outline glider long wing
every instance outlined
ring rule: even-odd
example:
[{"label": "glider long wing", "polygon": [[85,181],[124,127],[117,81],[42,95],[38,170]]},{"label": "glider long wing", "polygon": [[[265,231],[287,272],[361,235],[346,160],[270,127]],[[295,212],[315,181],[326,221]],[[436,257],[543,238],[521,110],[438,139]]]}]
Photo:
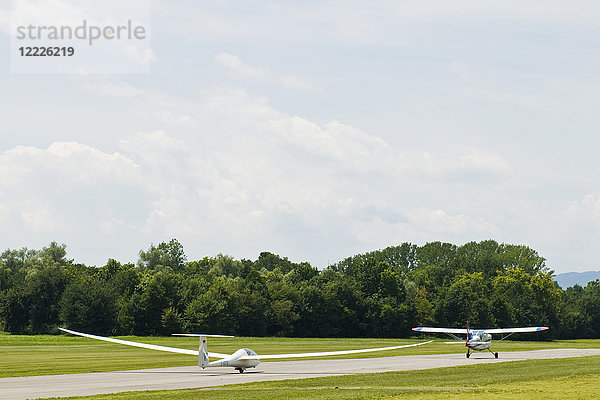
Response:
[{"label": "glider long wing", "polygon": [[261,355],[251,356],[246,356],[239,358],[242,360],[261,359],[259,360],[268,359],[295,358],[318,357],[325,356],[341,355],[383,351],[418,346],[433,342],[431,341],[422,342],[414,344],[404,345],[385,347],[350,350],[333,351],[323,352],[300,353],[280,354]]},{"label": "glider long wing", "polygon": [[[247,356],[241,357],[242,360],[259,359],[294,358],[323,356],[340,355],[391,350],[422,345],[432,341],[422,342],[423,343],[376,348],[322,352],[282,354],[267,355]],[[192,355],[199,356],[199,351],[186,349],[163,346],[129,341],[78,332],[63,328],[58,328],[63,331],[74,335],[120,344],[143,348],[168,352]],[[233,336],[219,335],[189,334],[176,334],[179,336],[193,336],[216,337],[231,337]],[[224,358],[230,357],[232,355],[218,353],[208,352],[209,357]]]},{"label": "glider long wing", "polygon": [[[149,344],[118,339],[83,333],[59,327],[60,330],[74,335],[110,342],[125,345],[167,352],[191,355],[198,356],[200,351],[196,350],[185,349]],[[226,354],[208,352],[209,357],[224,358],[231,356]],[[230,337],[232,336],[218,335],[200,335],[207,337]]]}]

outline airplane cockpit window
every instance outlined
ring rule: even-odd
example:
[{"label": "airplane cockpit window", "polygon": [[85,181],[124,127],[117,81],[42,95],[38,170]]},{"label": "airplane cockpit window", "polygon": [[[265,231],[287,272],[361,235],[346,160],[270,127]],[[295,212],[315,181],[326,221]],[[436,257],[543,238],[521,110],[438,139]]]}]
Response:
[{"label": "airplane cockpit window", "polygon": [[243,350],[245,351],[248,356],[255,356],[258,354],[254,352],[254,351],[250,349],[244,348]]}]

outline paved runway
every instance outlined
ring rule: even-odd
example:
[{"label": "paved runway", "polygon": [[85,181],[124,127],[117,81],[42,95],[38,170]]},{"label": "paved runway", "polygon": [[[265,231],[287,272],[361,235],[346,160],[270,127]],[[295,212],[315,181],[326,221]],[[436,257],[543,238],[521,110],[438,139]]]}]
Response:
[{"label": "paved runway", "polygon": [[34,399],[52,397],[62,397],[131,391],[152,390],[163,390],[212,387],[230,384],[353,374],[411,370],[523,360],[575,357],[594,355],[600,355],[600,349],[555,349],[551,350],[502,352],[499,359],[495,359],[488,353],[475,353],[467,360],[464,354],[421,355],[355,359],[291,361],[262,363],[255,369],[248,370],[242,375],[230,368],[216,368],[203,370],[197,367],[180,367],[97,373],[40,376],[9,378],[0,378],[0,391],[2,400]]}]

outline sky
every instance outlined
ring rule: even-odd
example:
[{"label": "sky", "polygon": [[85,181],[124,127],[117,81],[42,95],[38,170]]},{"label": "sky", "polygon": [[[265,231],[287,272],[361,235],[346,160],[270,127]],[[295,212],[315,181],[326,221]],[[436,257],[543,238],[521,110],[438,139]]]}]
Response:
[{"label": "sky", "polygon": [[[251,260],[268,251],[321,268],[352,255],[408,242],[421,245],[434,240],[459,244],[490,239],[534,248],[556,273],[599,269],[600,219],[600,183],[598,166],[600,114],[600,3],[592,1],[370,1],[232,1],[152,0],[150,73],[11,74],[9,7],[3,3],[0,15],[0,249],[41,248],[53,241],[67,244],[68,257],[89,265],[104,265],[109,258],[136,263],[139,251],[174,237],[182,243],[189,261],[221,253]],[[58,8],[72,6],[73,0],[50,0]]]}]

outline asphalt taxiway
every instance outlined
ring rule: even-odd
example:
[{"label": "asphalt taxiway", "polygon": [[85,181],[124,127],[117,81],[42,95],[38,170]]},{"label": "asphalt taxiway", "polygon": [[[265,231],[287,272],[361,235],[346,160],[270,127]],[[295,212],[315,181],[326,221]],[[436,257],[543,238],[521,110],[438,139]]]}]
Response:
[{"label": "asphalt taxiway", "polygon": [[475,353],[468,360],[463,353],[457,354],[422,355],[351,359],[288,361],[261,363],[257,368],[248,370],[243,375],[230,368],[209,368],[202,370],[196,366],[79,374],[0,378],[1,399],[8,400],[34,399],[53,397],[64,397],[147,390],[164,390],[202,388],[253,382],[355,374],[428,369],[455,366],[525,360],[576,357],[600,355],[600,349],[554,349],[550,350],[501,352],[497,360],[488,353]]}]

